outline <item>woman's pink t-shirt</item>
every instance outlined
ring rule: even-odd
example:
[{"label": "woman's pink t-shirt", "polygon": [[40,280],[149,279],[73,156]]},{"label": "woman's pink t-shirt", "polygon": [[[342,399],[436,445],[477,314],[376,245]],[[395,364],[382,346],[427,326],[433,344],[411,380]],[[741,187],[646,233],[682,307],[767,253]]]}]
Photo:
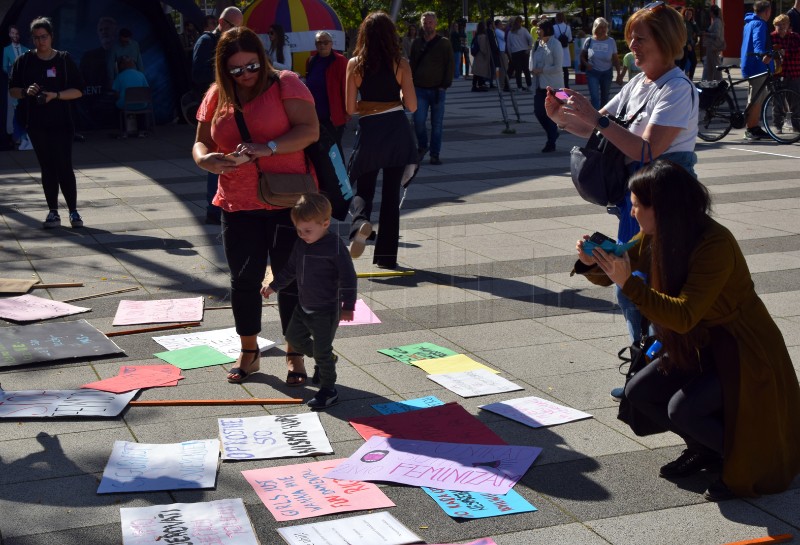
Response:
[{"label": "woman's pink t-shirt", "polygon": [[[244,105],[243,115],[253,143],[266,143],[287,133],[291,126],[281,101],[289,99],[298,99],[313,103],[313,96],[296,74],[290,71],[280,71],[280,86],[273,84],[268,90]],[[277,208],[259,201],[257,194],[257,171],[254,163],[245,163],[232,172],[219,175],[218,190],[212,202],[227,212]],[[211,135],[219,153],[231,153],[243,140],[235,120],[232,108],[214,121],[214,115],[218,101],[217,87],[214,83],[208,90],[197,112],[197,119],[201,122],[211,122]],[[295,152],[259,158],[258,163],[262,171],[281,173],[307,173],[307,164],[303,150]]]}]

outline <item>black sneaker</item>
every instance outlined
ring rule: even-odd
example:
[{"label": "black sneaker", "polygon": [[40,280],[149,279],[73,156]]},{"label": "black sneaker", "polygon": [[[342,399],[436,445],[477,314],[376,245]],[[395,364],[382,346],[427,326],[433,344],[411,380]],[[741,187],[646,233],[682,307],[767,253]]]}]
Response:
[{"label": "black sneaker", "polygon": [[307,402],[307,406],[313,410],[323,410],[335,405],[338,401],[338,393],[336,389],[321,388],[312,399]]},{"label": "black sneaker", "polygon": [[441,165],[442,163],[438,155],[431,155],[430,160],[430,164],[433,165]]},{"label": "black sneaker", "polygon": [[59,215],[57,211],[51,210],[48,214],[43,224],[43,229],[51,229],[56,228],[61,226],[61,220]]},{"label": "black sneaker", "polygon": [[76,210],[69,213],[69,217],[70,223],[72,228],[80,228],[84,226],[84,223],[80,215],[77,210]]},{"label": "black sneaker", "polygon": [[745,138],[749,140],[754,140],[767,139],[771,138],[761,127],[757,126],[752,128],[746,129],[745,134]]},{"label": "black sneaker", "polygon": [[661,467],[658,475],[663,478],[678,478],[690,476],[702,470],[710,470],[715,471],[719,469],[721,465],[721,458],[718,456],[707,454],[686,448],[677,459]]},{"label": "black sneaker", "polygon": [[625,387],[616,387],[618,388],[613,388],[610,393],[610,396],[613,401],[620,402],[625,397],[624,388]]}]

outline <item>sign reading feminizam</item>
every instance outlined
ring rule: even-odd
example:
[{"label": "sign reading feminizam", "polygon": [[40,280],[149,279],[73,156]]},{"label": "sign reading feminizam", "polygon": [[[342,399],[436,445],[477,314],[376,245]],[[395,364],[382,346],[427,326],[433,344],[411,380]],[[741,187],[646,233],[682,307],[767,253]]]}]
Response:
[{"label": "sign reading feminizam", "polygon": [[374,435],[407,439],[456,443],[495,444],[507,444],[503,440],[478,419],[457,403],[452,402],[444,405],[404,413],[381,416],[365,417],[353,419],[349,422],[366,441]]},{"label": "sign reading feminizam", "polygon": [[481,406],[480,408],[498,414],[526,425],[535,428],[560,424],[593,417],[592,415],[572,408],[563,406],[541,398],[532,396],[528,397],[513,399]]},{"label": "sign reading feminizam", "polygon": [[396,505],[374,484],[358,481],[327,479],[321,476],[344,460],[336,459],[317,462],[244,471],[242,473],[277,521],[295,520],[336,513],[390,507]]},{"label": "sign reading feminizam", "polygon": [[[156,342],[168,350],[174,350],[203,345],[209,346],[235,359],[238,357],[241,346],[240,338],[233,327],[220,330],[209,331],[153,337]],[[263,352],[275,346],[276,342],[261,337],[257,337],[258,347]]]},{"label": "sign reading feminizam", "polygon": [[0,418],[33,418],[56,417],[114,417],[120,414],[130,401],[138,392],[137,390],[121,394],[108,393],[95,390],[44,390],[4,391],[0,388]]},{"label": "sign reading feminizam", "polygon": [[199,488],[212,488],[215,483],[218,464],[220,445],[218,440],[198,440],[172,444],[148,444],[123,441],[115,441],[112,453],[103,474],[97,493],[101,494],[106,493],[152,491]]},{"label": "sign reading feminizam", "polygon": [[465,398],[514,391],[523,389],[522,387],[503,378],[489,371],[482,369],[475,370],[442,374],[426,375],[429,379]]},{"label": "sign reading feminizam", "polygon": [[397,414],[437,406],[445,404],[435,396],[426,396],[426,397],[396,402],[392,402],[372,405],[378,412],[384,415]]},{"label": "sign reading feminizam", "polygon": [[445,443],[376,437],[370,439],[350,457],[324,476],[328,478],[370,481],[386,481],[419,486],[505,495],[525,473],[541,452],[541,448],[535,447],[504,445],[486,445]]},{"label": "sign reading feminizam", "polygon": [[0,328],[0,367],[8,367],[40,362],[87,358],[123,353],[121,349],[103,334],[84,320],[59,322]]},{"label": "sign reading feminizam", "polygon": [[446,490],[424,487],[422,489],[450,516],[454,518],[483,518],[520,513],[538,510],[520,495],[512,489],[505,495],[474,493],[476,492]]},{"label": "sign reading feminizam", "polygon": [[203,317],[203,297],[156,300],[124,300],[120,301],[113,323],[114,326],[159,323],[180,322],[201,321]]},{"label": "sign reading feminizam", "polygon": [[215,543],[229,545],[259,545],[260,543],[255,534],[242,500],[238,498],[196,503],[181,503],[132,508],[120,508],[122,528],[123,545],[206,544]]},{"label": "sign reading feminizam", "polygon": [[42,320],[76,314],[90,311],[90,308],[80,307],[62,302],[27,294],[20,296],[0,299],[0,317],[10,321],[24,322]]},{"label": "sign reading feminizam", "polygon": [[388,512],[379,512],[371,514],[297,526],[278,528],[277,531],[288,545],[409,545],[424,542],[421,538],[412,532]]},{"label": "sign reading feminizam", "polygon": [[218,418],[223,460],[245,460],[307,456],[334,453],[317,413],[305,413],[245,418]]},{"label": "sign reading feminizam", "polygon": [[456,355],[457,353],[449,349],[430,343],[426,342],[396,347],[378,350],[378,352],[389,356],[401,362],[409,364],[414,361],[420,360],[437,358]]}]

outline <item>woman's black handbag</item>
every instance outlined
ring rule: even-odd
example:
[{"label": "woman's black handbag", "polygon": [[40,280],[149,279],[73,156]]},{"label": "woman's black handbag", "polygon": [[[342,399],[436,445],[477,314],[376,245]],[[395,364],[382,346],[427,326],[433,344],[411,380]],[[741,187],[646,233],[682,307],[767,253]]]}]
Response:
[{"label": "woman's black handbag", "polygon": [[[599,131],[594,131],[584,147],[573,146],[570,155],[571,178],[576,189],[581,197],[588,202],[604,206],[617,204],[624,198],[630,174],[626,162],[626,156]],[[610,119],[626,129],[639,115],[646,108],[646,100],[636,113],[624,120],[625,105],[622,109],[621,120],[608,115]]]},{"label": "woman's black handbag", "polygon": [[[619,403],[618,419],[626,423],[637,436],[646,436],[670,431],[654,422],[635,408],[624,395]],[[626,378],[625,385],[640,371],[650,364],[646,354],[647,349],[653,344],[655,338],[651,336],[643,336],[640,344],[635,343],[619,351],[618,356],[623,362],[620,366],[620,372],[627,362],[628,370],[624,373]],[[629,356],[624,355],[629,350]]]}]

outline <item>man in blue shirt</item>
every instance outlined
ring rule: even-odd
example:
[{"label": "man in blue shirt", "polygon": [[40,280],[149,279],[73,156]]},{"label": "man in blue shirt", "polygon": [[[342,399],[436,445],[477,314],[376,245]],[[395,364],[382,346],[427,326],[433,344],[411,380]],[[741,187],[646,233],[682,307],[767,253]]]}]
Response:
[{"label": "man in blue shirt", "polygon": [[746,125],[745,138],[752,140],[770,137],[760,126],[759,122],[761,109],[766,92],[758,92],[769,73],[775,69],[770,55],[771,51],[767,22],[771,15],[771,5],[769,0],[757,0],[753,6],[753,12],[745,15],[740,65],[743,78],[749,78],[748,103],[746,109]]},{"label": "man in blue shirt", "polygon": [[[127,89],[133,87],[150,87],[144,74],[136,69],[135,62],[127,56],[122,56],[118,63],[118,74],[113,83],[112,88],[117,97],[116,106],[122,111],[125,107],[125,98]],[[147,103],[135,104],[128,104],[128,110],[143,110],[149,107]],[[125,119],[125,125],[120,138],[126,138],[128,135],[128,119]],[[135,122],[138,127],[138,115],[130,113],[128,117],[132,117],[136,118]],[[139,138],[145,136],[144,131],[138,131]]]}]

